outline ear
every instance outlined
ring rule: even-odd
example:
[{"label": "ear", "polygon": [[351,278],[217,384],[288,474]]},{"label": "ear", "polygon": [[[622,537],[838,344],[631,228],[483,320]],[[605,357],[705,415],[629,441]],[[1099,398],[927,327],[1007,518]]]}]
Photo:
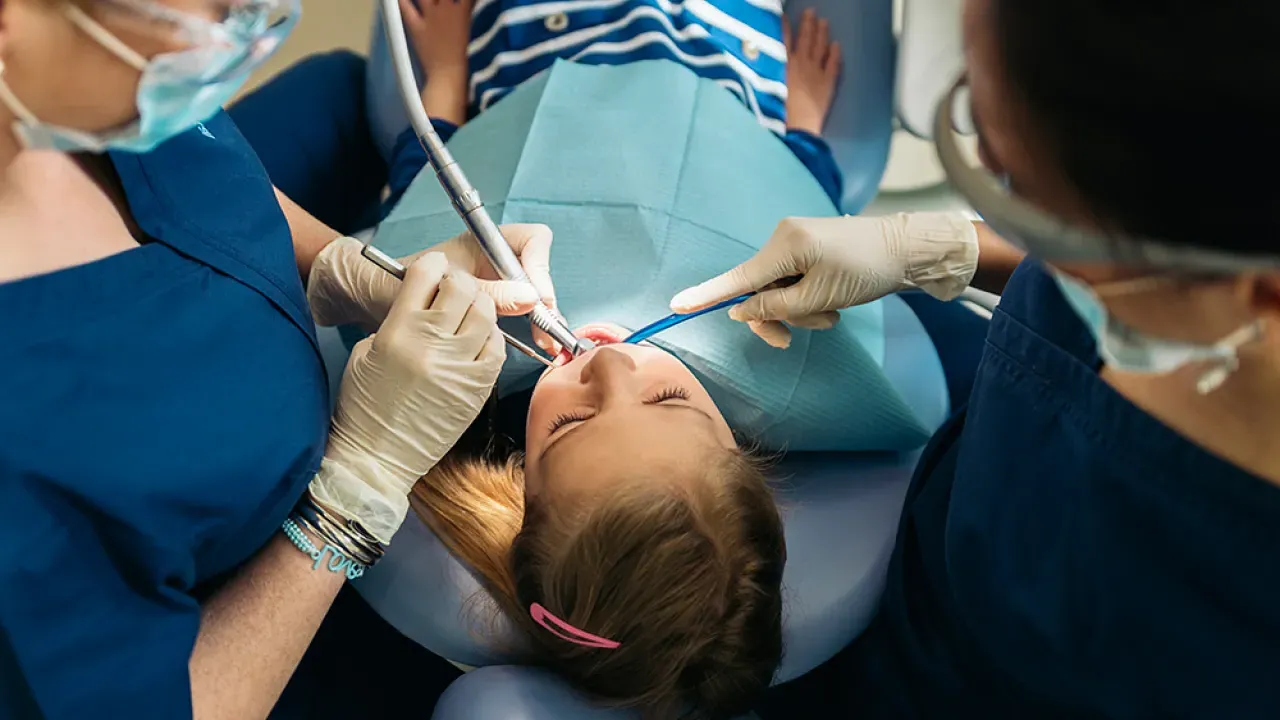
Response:
[{"label": "ear", "polygon": [[1252,315],[1280,327],[1280,272],[1268,272],[1266,273],[1246,273],[1237,280],[1237,294]]}]

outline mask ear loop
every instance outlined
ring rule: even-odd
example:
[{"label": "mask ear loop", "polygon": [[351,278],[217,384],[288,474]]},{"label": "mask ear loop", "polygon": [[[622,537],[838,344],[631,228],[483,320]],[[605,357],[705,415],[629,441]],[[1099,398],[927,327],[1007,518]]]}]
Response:
[{"label": "mask ear loop", "polygon": [[124,62],[140,72],[144,72],[149,64],[149,60],[127,45],[77,6],[69,4],[65,6],[65,13],[72,23],[79,29],[108,51]]},{"label": "mask ear loop", "polygon": [[1207,395],[1220,388],[1231,375],[1239,369],[1240,363],[1238,355],[1239,348],[1260,338],[1262,334],[1262,320],[1257,320],[1236,330],[1213,346],[1222,353],[1220,359],[1202,373],[1197,379],[1196,388],[1198,394]]}]

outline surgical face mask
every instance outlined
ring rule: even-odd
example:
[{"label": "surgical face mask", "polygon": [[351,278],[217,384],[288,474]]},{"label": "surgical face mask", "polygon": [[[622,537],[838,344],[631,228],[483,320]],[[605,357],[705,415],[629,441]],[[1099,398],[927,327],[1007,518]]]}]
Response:
[{"label": "surgical face mask", "polygon": [[[14,133],[26,148],[70,152],[81,151],[98,153],[110,150],[144,153],[212,117],[242,86],[251,72],[272,54],[297,21],[299,0],[236,0],[230,7],[226,21],[215,23],[144,0],[104,0],[103,4],[165,23],[180,30],[188,49],[162,54],[147,60],[74,5],[66,5],[66,14],[79,29],[126,64],[142,73],[136,96],[138,119],[123,127],[104,132],[88,132],[44,123],[23,105],[3,81],[0,64],[0,99],[16,117]],[[289,12],[277,14],[283,8]]]},{"label": "surgical face mask", "polygon": [[1146,336],[1110,316],[1099,296],[1106,295],[1115,296],[1150,290],[1172,282],[1172,278],[1142,278],[1103,285],[1093,288],[1056,270],[1052,274],[1064,297],[1087,326],[1095,339],[1100,357],[1108,365],[1117,370],[1138,373],[1166,374],[1193,363],[1207,363],[1207,367],[1197,380],[1196,389],[1202,395],[1218,389],[1239,366],[1238,349],[1261,337],[1261,323],[1257,321],[1245,325],[1212,345],[1207,346]]}]

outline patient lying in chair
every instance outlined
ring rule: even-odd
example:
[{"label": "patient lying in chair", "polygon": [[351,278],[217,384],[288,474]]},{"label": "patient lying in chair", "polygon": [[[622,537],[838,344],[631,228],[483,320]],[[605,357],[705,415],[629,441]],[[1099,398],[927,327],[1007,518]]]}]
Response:
[{"label": "patient lying in chair", "polygon": [[[673,718],[693,707],[709,718],[729,718],[746,711],[770,683],[782,655],[782,576],[786,550],[779,514],[759,461],[737,447],[732,431],[705,389],[675,357],[655,347],[613,344],[546,372],[534,391],[529,408],[524,456],[503,462],[455,461],[438,467],[414,488],[414,508],[452,551],[478,573],[500,607],[533,642],[532,664],[547,666],[601,701],[642,707],[650,718]],[[604,344],[618,336],[618,329],[596,327],[579,333]]]},{"label": "patient lying in chair", "polygon": [[[797,329],[790,351],[776,351],[721,314],[705,316],[655,337],[653,346],[617,344],[626,331],[664,314],[671,294],[749,257],[784,217],[831,215],[837,212],[819,173],[721,84],[668,61],[598,67],[560,63],[505,96],[451,136],[449,147],[500,222],[541,222],[556,231],[551,261],[562,311],[569,319],[613,321],[578,330],[604,346],[547,372],[524,356],[510,354],[499,383],[500,396],[512,399],[532,387],[521,454],[489,460],[450,458],[415,488],[414,509],[458,558],[467,564],[532,646],[525,662],[548,667],[602,702],[643,708],[650,718],[672,718],[692,709],[709,718],[729,718],[746,711],[770,683],[782,657],[782,579],[786,550],[778,508],[759,461],[745,447],[785,450],[906,451],[922,445],[928,434],[884,375],[886,325],[880,303],[844,311],[836,328],[820,334]],[[458,232],[458,221],[429,168],[408,148],[399,158],[398,203],[375,236],[375,245],[397,257],[417,252]],[[449,74],[427,57],[429,81],[424,96],[435,118],[465,118],[466,96],[455,88],[439,106],[431,86]],[[466,15],[448,2],[424,7],[424,13]]]}]

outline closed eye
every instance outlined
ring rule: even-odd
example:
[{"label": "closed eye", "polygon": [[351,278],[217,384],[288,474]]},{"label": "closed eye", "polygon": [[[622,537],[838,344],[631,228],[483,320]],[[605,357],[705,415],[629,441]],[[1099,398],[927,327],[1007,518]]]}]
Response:
[{"label": "closed eye", "polygon": [[689,392],[684,388],[676,386],[670,386],[656,393],[647,400],[645,404],[657,404],[671,400],[676,399],[688,400],[690,396]]},{"label": "closed eye", "polygon": [[[645,404],[652,405],[660,404],[672,400],[689,400],[690,394],[687,389],[676,386],[670,386],[655,393],[645,400]],[[548,434],[553,434],[558,430],[572,423],[585,421],[595,414],[585,409],[557,415],[551,422],[548,429]]]},{"label": "closed eye", "polygon": [[549,433],[554,433],[561,428],[571,423],[583,421],[591,417],[591,413],[584,411],[577,411],[569,413],[561,414],[555,417],[549,426]]}]

